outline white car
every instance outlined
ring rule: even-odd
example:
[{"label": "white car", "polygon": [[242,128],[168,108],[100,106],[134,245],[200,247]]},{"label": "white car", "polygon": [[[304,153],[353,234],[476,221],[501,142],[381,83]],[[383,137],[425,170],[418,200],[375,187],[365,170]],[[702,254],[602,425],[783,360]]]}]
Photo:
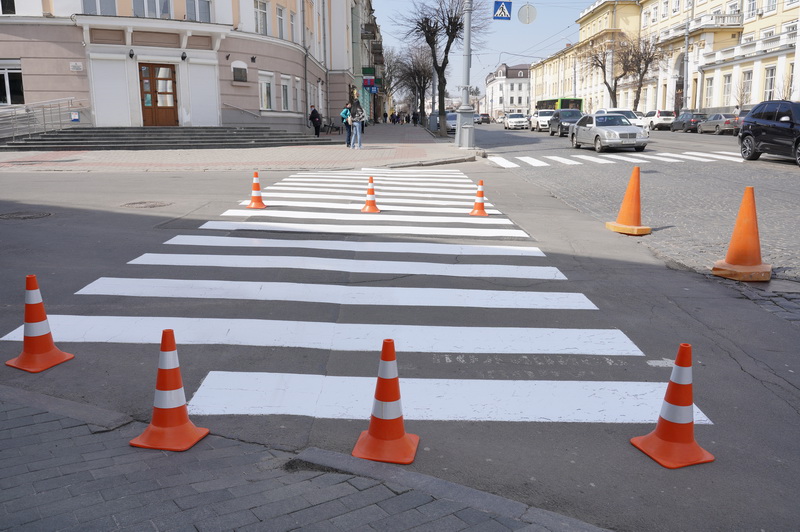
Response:
[{"label": "white car", "polygon": [[504,129],[528,129],[528,121],[527,117],[523,114],[519,113],[508,114],[504,123]]},{"label": "white car", "polygon": [[658,129],[669,129],[671,124],[675,118],[675,114],[673,111],[659,110],[654,110],[648,112],[645,116],[645,122],[651,130]]},{"label": "white car", "polygon": [[637,115],[634,111],[630,109],[618,108],[604,108],[598,109],[595,113],[596,115],[607,114],[620,114],[626,117],[630,122],[632,124],[639,127],[644,128],[645,124],[644,118]]},{"label": "white car", "polygon": [[457,119],[458,121],[457,113],[447,113],[446,116],[447,132],[455,132],[457,128]]},{"label": "white car", "polygon": [[537,131],[537,132],[549,130],[549,120],[556,110],[549,109],[541,110],[535,111],[531,118],[530,129],[532,131]]}]

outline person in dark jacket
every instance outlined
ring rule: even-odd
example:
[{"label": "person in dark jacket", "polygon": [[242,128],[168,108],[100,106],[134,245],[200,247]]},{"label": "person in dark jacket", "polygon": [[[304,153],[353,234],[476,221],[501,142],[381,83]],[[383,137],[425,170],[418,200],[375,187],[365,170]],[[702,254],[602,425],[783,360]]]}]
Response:
[{"label": "person in dark jacket", "polygon": [[351,105],[348,101],[345,105],[340,115],[342,119],[344,126],[346,130],[346,145],[349,149],[351,143],[352,127],[349,119],[351,116]]},{"label": "person in dark jacket", "polygon": [[310,107],[311,111],[309,116],[309,120],[314,128],[316,137],[320,137],[320,130],[322,121],[321,116],[313,104]]}]

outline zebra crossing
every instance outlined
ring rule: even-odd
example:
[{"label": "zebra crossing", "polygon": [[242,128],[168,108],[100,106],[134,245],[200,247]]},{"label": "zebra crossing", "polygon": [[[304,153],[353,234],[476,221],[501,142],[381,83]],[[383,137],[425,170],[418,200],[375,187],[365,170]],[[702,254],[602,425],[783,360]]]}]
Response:
[{"label": "zebra crossing", "polygon": [[[414,419],[535,422],[652,423],[662,404],[667,382],[489,379],[480,368],[482,357],[541,357],[639,359],[646,356],[621,330],[603,325],[600,309],[583,294],[571,291],[568,279],[533,242],[531,237],[487,201],[488,217],[469,217],[477,186],[460,170],[393,170],[365,168],[359,171],[298,172],[262,190],[267,210],[232,208],[201,224],[198,234],[179,234],[164,242],[162,247],[129,260],[126,270],[140,275],[99,277],[75,293],[77,297],[170,302],[184,315],[143,315],[165,306],[154,303],[131,315],[49,315],[49,323],[61,342],[117,344],[158,344],[163,328],[174,329],[180,345],[206,345],[277,350],[285,355],[285,367],[292,367],[298,348],[345,357],[379,352],[384,338],[394,338],[399,356],[419,361],[422,368],[433,356],[467,356],[476,361],[472,373],[446,379],[401,375],[405,418]],[[376,380],[371,367],[356,375],[307,373],[298,364],[296,372],[244,371],[240,368],[204,367],[205,378],[189,402],[189,413],[204,415],[287,415],[364,420]],[[270,311],[251,317],[210,315],[190,302],[209,301]],[[513,315],[512,323],[492,326],[461,319],[459,311]],[[368,176],[374,178],[379,214],[361,214]],[[22,326],[2,337],[0,341],[22,341]],[[303,320],[283,314],[291,305],[301,305]],[[560,315],[593,317],[582,325]],[[711,421],[695,406],[695,423]],[[325,305],[340,309],[338,313],[322,312]],[[589,154],[577,164],[597,162]]]},{"label": "zebra crossing", "polygon": [[525,156],[517,156],[510,158],[497,155],[491,155],[487,157],[489,161],[503,168],[537,167],[537,168],[564,165],[573,166],[588,164],[598,164],[602,165],[623,162],[638,164],[644,164],[654,162],[682,163],[687,161],[704,162],[727,162],[742,163],[744,159],[736,152],[721,151],[715,152],[701,152],[689,151],[681,153],[658,152],[657,154],[636,152],[635,154],[619,153],[606,153],[594,155],[580,154],[573,154],[569,156],[561,156],[541,155],[537,157]]}]

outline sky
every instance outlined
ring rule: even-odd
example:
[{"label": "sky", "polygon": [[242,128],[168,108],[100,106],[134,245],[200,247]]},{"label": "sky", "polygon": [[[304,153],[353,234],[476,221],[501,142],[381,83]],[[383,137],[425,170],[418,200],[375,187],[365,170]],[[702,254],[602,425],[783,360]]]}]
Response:
[{"label": "sky", "polygon": [[[575,21],[581,12],[590,6],[595,0],[549,0],[542,2],[511,0],[511,20],[492,20],[489,32],[482,37],[485,43],[482,47],[472,46],[472,66],[470,70],[470,85],[481,88],[481,94],[485,94],[485,77],[503,63],[508,65],[527,64],[537,62],[564,48],[567,43],[573,44],[577,43],[579,26]],[[391,22],[410,10],[412,0],[373,0],[373,6],[383,40],[384,48],[390,47],[402,53],[406,40],[401,29]],[[448,79],[448,92],[454,96],[460,94],[456,87],[462,85],[464,57],[461,47],[450,52],[450,65]],[[536,18],[529,24],[521,23],[518,17],[519,9],[528,3],[536,9]],[[495,0],[484,0],[489,10],[493,11]]]}]

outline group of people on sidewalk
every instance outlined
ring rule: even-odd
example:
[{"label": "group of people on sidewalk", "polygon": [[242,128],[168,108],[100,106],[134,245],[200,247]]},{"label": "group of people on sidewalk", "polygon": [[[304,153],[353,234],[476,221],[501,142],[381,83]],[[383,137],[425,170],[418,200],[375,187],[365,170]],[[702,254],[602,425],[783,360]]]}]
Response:
[{"label": "group of people on sidewalk", "polygon": [[366,119],[366,114],[357,98],[353,103],[346,103],[340,115],[346,130],[346,147],[354,149],[362,149],[362,137],[364,122]]}]

